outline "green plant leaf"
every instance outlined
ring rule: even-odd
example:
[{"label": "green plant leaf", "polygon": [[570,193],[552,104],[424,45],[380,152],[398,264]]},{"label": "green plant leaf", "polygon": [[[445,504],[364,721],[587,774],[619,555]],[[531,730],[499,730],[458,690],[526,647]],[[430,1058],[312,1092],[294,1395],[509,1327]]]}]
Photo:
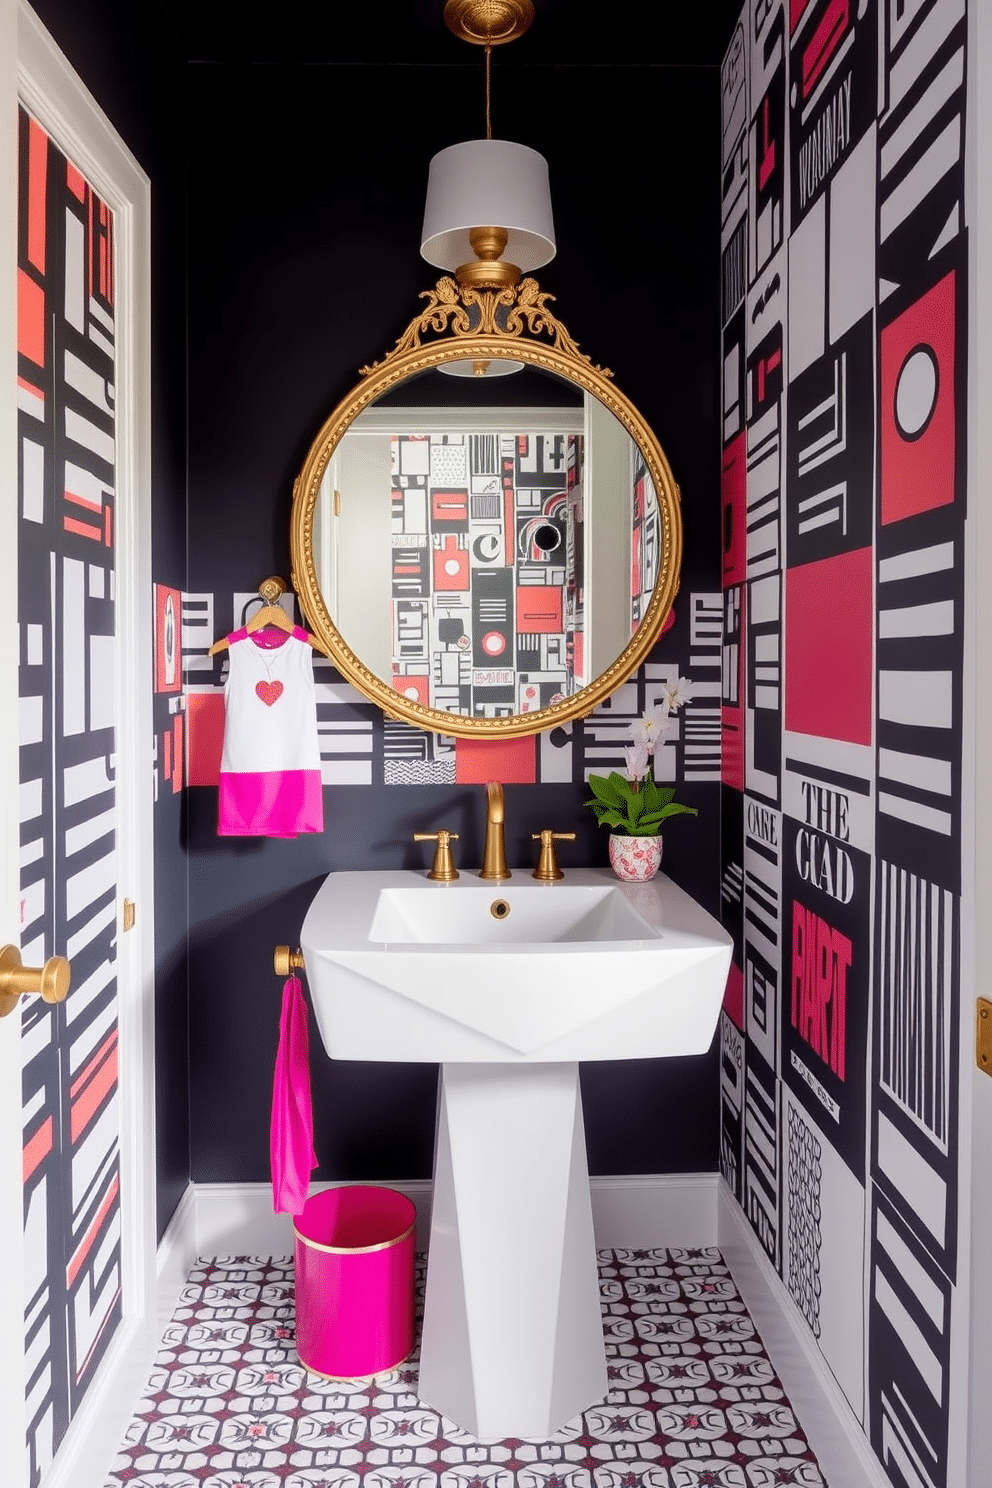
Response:
[{"label": "green plant leaf", "polygon": [[658,789],[652,777],[649,773],[641,783],[641,793],[644,794],[646,810],[655,810],[658,793]]},{"label": "green plant leaf", "polygon": [[649,796],[653,797],[661,794],[665,788],[658,785],[654,778],[653,773],[649,773],[645,781],[645,787],[647,788]]},{"label": "green plant leaf", "polygon": [[624,804],[628,805],[636,796],[631,782],[617,772],[612,771],[607,780]]},{"label": "green plant leaf", "polygon": [[608,778],[595,775],[590,775],[588,782],[590,788],[598,799],[609,806],[618,807],[622,804],[623,797],[617,791],[612,781],[621,778],[614,774]]},{"label": "green plant leaf", "polygon": [[606,826],[619,834],[645,837],[660,834],[663,822],[675,815],[698,815],[698,809],[674,801],[675,788],[657,785],[650,770],[636,785],[614,770],[606,777],[591,774],[588,783],[594,795],[583,803],[592,809],[600,826]]}]

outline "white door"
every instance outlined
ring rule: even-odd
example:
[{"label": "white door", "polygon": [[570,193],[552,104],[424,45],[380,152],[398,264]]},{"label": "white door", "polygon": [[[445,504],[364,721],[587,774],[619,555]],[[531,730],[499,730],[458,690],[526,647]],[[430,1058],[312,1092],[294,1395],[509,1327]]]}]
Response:
[{"label": "white door", "polygon": [[[27,7],[0,0],[0,28],[18,47],[3,47],[3,168],[0,189],[5,264],[0,319],[6,378],[0,421],[0,577],[6,621],[0,653],[3,741],[0,747],[0,940],[20,946],[26,964],[39,965],[52,954],[68,956],[74,975],[68,1001],[53,1008],[31,997],[0,1023],[0,1252],[5,1281],[0,1306],[0,1427],[6,1481],[19,1488],[58,1482],[97,1488],[134,1397],[122,1374],[150,1331],[155,1255],[151,939],[151,585],[149,567],[148,350],[148,183]],[[138,904],[141,928],[122,934],[123,897]]]}]

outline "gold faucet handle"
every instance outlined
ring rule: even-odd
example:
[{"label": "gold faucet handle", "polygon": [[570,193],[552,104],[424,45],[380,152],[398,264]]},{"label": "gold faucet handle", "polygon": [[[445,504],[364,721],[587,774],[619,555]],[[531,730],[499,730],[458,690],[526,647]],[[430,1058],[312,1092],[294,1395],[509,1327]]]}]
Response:
[{"label": "gold faucet handle", "polygon": [[541,846],[538,863],[532,875],[535,879],[545,882],[552,882],[562,878],[564,874],[558,865],[554,845],[554,841],[574,841],[576,836],[575,832],[565,833],[557,833],[544,828],[541,832],[532,834],[533,840],[540,840]]},{"label": "gold faucet handle", "polygon": [[435,833],[415,833],[413,841],[435,841],[437,845],[434,860],[428,878],[435,881],[448,882],[455,880],[460,876],[454,864],[450,842],[458,839],[458,834],[442,829]]}]

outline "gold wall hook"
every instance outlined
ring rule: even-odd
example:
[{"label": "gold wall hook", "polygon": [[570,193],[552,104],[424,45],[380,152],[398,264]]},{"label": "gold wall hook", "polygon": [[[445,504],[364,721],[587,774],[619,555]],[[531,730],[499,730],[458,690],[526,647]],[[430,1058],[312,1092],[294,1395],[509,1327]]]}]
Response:
[{"label": "gold wall hook", "polygon": [[305,962],[302,953],[298,950],[294,952],[288,945],[280,945],[274,948],[273,963],[275,974],[284,978],[289,976],[295,970],[301,970],[305,968]]},{"label": "gold wall hook", "polygon": [[458,834],[442,829],[435,833],[414,833],[414,841],[436,841],[437,845],[434,860],[428,878],[435,881],[451,882],[460,876],[455,866],[449,843],[458,839]]},{"label": "gold wall hook", "polygon": [[13,1011],[22,994],[39,994],[47,1002],[51,1004],[65,1001],[71,982],[71,968],[67,959],[58,955],[49,958],[41,968],[23,967],[19,949],[10,943],[0,948],[0,1018]]},{"label": "gold wall hook", "polygon": [[286,591],[286,584],[279,575],[272,575],[263,581],[259,586],[258,593],[267,605],[278,604],[281,597]]},{"label": "gold wall hook", "polygon": [[554,845],[554,841],[574,841],[576,836],[575,832],[567,833],[556,833],[549,829],[544,829],[540,832],[532,834],[533,840],[539,840],[541,845],[538,863],[532,874],[535,879],[544,882],[553,882],[565,877],[558,864]]}]

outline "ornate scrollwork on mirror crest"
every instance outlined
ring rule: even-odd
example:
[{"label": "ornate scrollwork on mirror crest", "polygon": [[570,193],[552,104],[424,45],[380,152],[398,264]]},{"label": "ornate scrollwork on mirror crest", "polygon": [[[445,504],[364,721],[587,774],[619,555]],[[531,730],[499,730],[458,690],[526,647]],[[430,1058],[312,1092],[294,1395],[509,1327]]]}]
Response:
[{"label": "ornate scrollwork on mirror crest", "polygon": [[495,291],[460,287],[454,278],[447,276],[440,279],[434,289],[421,292],[420,298],[429,300],[427,308],[412,321],[387,357],[360,369],[360,375],[367,376],[385,366],[395,357],[421,347],[429,333],[456,338],[492,335],[514,340],[526,335],[536,340],[545,335],[557,350],[586,364],[601,378],[612,379],[611,369],[594,365],[547,306],[554,296],[541,291],[535,279],[526,276],[517,286]]},{"label": "ornate scrollwork on mirror crest", "polygon": [[[428,301],[385,357],[360,368],[361,381],[330,415],[313,442],[294,488],[291,524],[292,584],[309,624],[341,674],[392,717],[435,732],[464,737],[513,737],[540,732],[588,713],[635,672],[656,641],[678,591],[682,541],[680,492],[655,434],[636,409],[616,387],[610,369],[593,364],[548,306],[553,299],[530,276],[511,288],[492,290],[463,287],[446,275],[420,297]],[[594,395],[618,420],[641,450],[658,498],[661,544],[657,581],[643,618],[629,643],[612,664],[579,691],[533,713],[487,718],[442,712],[401,695],[352,651],[330,617],[316,572],[313,539],[315,505],[332,454],[352,422],[382,394],[408,378],[451,361],[513,359],[555,374]]]}]

